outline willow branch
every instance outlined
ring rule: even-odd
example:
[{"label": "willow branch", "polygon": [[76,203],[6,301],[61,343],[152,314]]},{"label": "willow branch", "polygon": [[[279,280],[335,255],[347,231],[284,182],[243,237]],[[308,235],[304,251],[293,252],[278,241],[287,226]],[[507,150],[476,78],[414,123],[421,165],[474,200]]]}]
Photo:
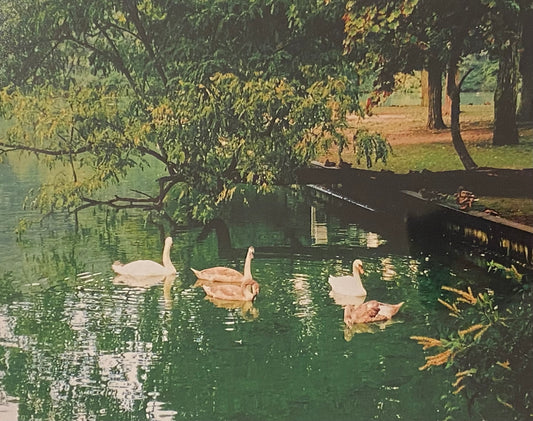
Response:
[{"label": "willow branch", "polygon": [[140,18],[138,9],[136,4],[130,0],[123,0],[123,4],[128,11],[131,19],[138,32],[138,36],[145,48],[150,58],[154,63],[156,70],[160,77],[164,85],[166,86],[168,82],[166,75],[160,61],[156,55],[151,42],[152,41],[149,37]]},{"label": "willow branch", "polygon": [[141,90],[138,86],[133,77],[125,65],[116,47],[103,28],[100,28],[100,32],[106,39],[114,54],[101,50],[96,47],[87,41],[86,41],[69,36],[67,39],[105,58],[110,61],[118,72],[124,75],[132,89],[141,98],[145,98]]},{"label": "willow branch", "polygon": [[160,194],[159,196],[161,200],[162,201],[166,196],[172,188],[172,187],[181,182],[182,182],[186,181],[184,177],[171,176],[166,176],[168,177],[162,177],[158,179],[160,190]]},{"label": "willow branch", "polygon": [[[77,182],[78,180],[78,179],[74,163],[73,154],[71,153],[69,154],[69,158],[71,169],[73,174],[74,182]],[[74,128],[72,125],[70,133],[70,138],[73,139],[74,135]]]},{"label": "willow branch", "polygon": [[[155,158],[167,166],[168,169],[171,174],[171,177],[175,176],[177,172],[175,163],[170,162],[168,159],[166,154],[160,153],[154,150],[144,146],[140,146],[139,145],[138,150],[147,155],[149,155]],[[164,150],[162,144],[161,144],[159,149]]]},{"label": "willow branch", "polygon": [[106,23],[109,28],[113,28],[121,32],[123,32],[142,42],[138,34],[128,29],[113,22],[106,22]]},{"label": "willow branch", "polygon": [[165,157],[161,154],[156,151],[151,149],[144,146],[139,146],[138,148],[140,152],[145,153],[143,154],[149,155],[166,164],[167,163]]},{"label": "willow branch", "polygon": [[135,82],[133,77],[130,71],[128,70],[120,53],[114,42],[105,30],[104,28],[101,28],[101,32],[107,41],[109,45],[113,51],[114,55],[110,57],[111,61],[115,65],[116,69],[124,75],[134,90],[140,97],[144,97],[143,96],[141,91]]},{"label": "willow branch", "polygon": [[169,176],[158,178],[159,188],[159,194],[156,196],[152,196],[146,193],[136,190],[132,191],[146,197],[123,197],[116,195],[112,198],[107,200],[98,200],[87,197],[82,197],[81,200],[86,203],[76,208],[73,212],[77,212],[86,208],[102,205],[117,209],[130,209],[135,208],[145,210],[149,210],[162,209],[163,201],[173,186],[185,180],[183,177]]},{"label": "willow branch", "polygon": [[[35,76],[37,72],[41,67],[46,58],[50,57],[56,49],[60,46],[64,39],[59,39],[46,53],[41,56],[37,65],[31,66],[30,65],[26,66],[22,66],[23,70],[25,67],[29,69],[24,78],[26,81]],[[33,58],[36,54],[34,50],[29,56],[26,61],[28,63],[32,62]]]},{"label": "willow branch", "polygon": [[102,205],[108,206],[117,209],[122,209],[137,208],[145,210],[150,210],[155,209],[159,198],[147,197],[149,198],[135,198],[123,197],[115,196],[114,198],[107,200],[98,200],[86,197],[82,197],[81,200],[86,203],[76,208],[73,212],[77,212],[86,208]]},{"label": "willow branch", "polygon": [[75,150],[58,150],[60,151],[44,149],[23,145],[17,144],[12,144],[0,142],[0,154],[5,154],[9,152],[18,151],[23,151],[32,152],[38,154],[53,156],[75,155],[90,151],[90,147],[88,146],[81,147]]}]

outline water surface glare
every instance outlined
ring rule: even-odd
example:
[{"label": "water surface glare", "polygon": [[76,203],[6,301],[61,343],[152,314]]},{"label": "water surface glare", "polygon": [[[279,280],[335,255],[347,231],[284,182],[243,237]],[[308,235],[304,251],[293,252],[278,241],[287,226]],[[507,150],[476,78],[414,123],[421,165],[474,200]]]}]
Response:
[{"label": "water surface glare", "polygon": [[[135,212],[111,213],[106,210],[89,210],[79,215],[76,230],[71,218],[56,217],[30,226],[18,240],[14,230],[22,214],[20,206],[28,172],[1,164],[0,197],[0,420],[377,420],[440,420],[446,417],[442,396],[450,392],[453,373],[442,370],[419,372],[425,356],[420,346],[408,338],[413,335],[436,335],[448,318],[447,311],[437,303],[441,286],[487,275],[462,263],[444,264],[440,257],[384,248],[391,240],[356,223],[331,214],[305,193],[281,190],[265,198],[253,198],[248,207],[233,205],[226,220],[232,243],[221,249],[214,231],[200,237],[201,227],[171,233],[175,242],[170,254],[178,276],[145,285],[116,281],[110,267],[113,260],[160,259],[163,240],[169,229],[145,223],[143,215]],[[362,258],[365,268],[363,280],[369,299],[406,304],[392,322],[344,328],[342,307],[329,295],[328,275],[349,274],[353,259]],[[248,245],[257,248],[251,271],[262,288],[254,303],[225,303],[206,299],[204,291],[196,286],[190,267],[200,269],[223,264],[241,270]]]}]

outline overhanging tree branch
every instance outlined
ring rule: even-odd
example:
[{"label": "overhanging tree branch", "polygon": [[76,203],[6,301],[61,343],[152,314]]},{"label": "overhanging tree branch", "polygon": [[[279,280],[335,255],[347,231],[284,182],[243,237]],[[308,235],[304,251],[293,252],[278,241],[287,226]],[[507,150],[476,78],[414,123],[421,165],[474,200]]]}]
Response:
[{"label": "overhanging tree branch", "polygon": [[38,154],[54,156],[77,155],[89,151],[91,147],[87,146],[81,147],[75,150],[57,150],[59,151],[38,148],[24,145],[16,144],[12,144],[0,142],[0,154],[5,154],[9,152],[18,151],[24,151]]},{"label": "overhanging tree branch", "polygon": [[167,86],[167,78],[159,59],[157,57],[152,46],[151,41],[144,27],[140,18],[138,9],[136,4],[130,0],[123,0],[124,7],[128,10],[131,19],[138,32],[138,37],[143,44],[151,60],[152,60],[164,86]]},{"label": "overhanging tree branch", "polygon": [[74,211],[75,212],[91,207],[103,205],[117,209],[130,209],[135,208],[145,210],[157,210],[163,208],[163,201],[174,186],[179,183],[185,181],[185,177],[167,176],[158,179],[159,187],[159,194],[156,196],[152,196],[146,193],[136,190],[131,190],[145,197],[124,197],[116,195],[112,198],[107,200],[99,200],[87,197],[81,197],[81,200],[86,203],[77,207]]},{"label": "overhanging tree branch", "polygon": [[85,40],[78,39],[72,36],[67,37],[67,39],[82,47],[97,54],[112,63],[116,70],[124,76],[133,90],[140,98],[145,97],[135,81],[131,73],[126,66],[115,45],[108,35],[103,27],[99,28],[101,34],[105,37],[113,52],[113,55],[106,51],[103,51]]},{"label": "overhanging tree branch", "polygon": [[82,197],[81,200],[85,203],[74,210],[74,213],[90,207],[102,205],[108,206],[117,209],[123,209],[136,208],[145,210],[149,210],[156,209],[157,198],[135,198],[123,197],[115,196],[114,198],[107,200],[98,200],[87,197]]}]

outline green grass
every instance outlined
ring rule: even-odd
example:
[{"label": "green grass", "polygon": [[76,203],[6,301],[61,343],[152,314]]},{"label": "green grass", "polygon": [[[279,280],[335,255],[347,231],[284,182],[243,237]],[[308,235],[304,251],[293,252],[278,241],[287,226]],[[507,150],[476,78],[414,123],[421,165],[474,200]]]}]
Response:
[{"label": "green grass", "polygon": [[[464,168],[452,144],[450,130],[432,131],[425,129],[427,111],[425,107],[417,106],[404,106],[400,107],[376,107],[373,117],[362,119],[351,116],[348,120],[349,126],[346,130],[346,137],[351,140],[356,129],[363,128],[379,133],[392,144],[393,151],[386,164],[379,162],[372,165],[373,170],[388,170],[401,173],[426,169],[432,171],[459,170]],[[488,105],[465,105],[461,107],[461,130],[467,149],[478,166],[483,167],[512,168],[516,169],[533,167],[533,128],[530,124],[519,127],[519,144],[511,146],[492,146],[493,114],[493,105]],[[343,160],[359,168],[366,168],[366,161],[357,166],[353,148],[351,144],[342,153]],[[338,160],[336,147],[332,146],[320,159],[334,161]],[[449,118],[444,118],[445,124],[450,125]]]},{"label": "green grass", "polygon": [[[447,143],[405,144],[395,146],[387,164],[377,163],[373,165],[372,170],[388,170],[403,174],[411,170],[418,171],[425,169],[432,171],[459,170],[464,168],[451,142]],[[467,143],[467,149],[478,166],[483,167],[512,168],[516,169],[533,167],[533,138],[521,139],[520,144],[515,146],[505,146],[495,147],[486,142],[478,143]],[[353,163],[353,153],[351,160],[349,156],[342,155],[348,161]]]}]

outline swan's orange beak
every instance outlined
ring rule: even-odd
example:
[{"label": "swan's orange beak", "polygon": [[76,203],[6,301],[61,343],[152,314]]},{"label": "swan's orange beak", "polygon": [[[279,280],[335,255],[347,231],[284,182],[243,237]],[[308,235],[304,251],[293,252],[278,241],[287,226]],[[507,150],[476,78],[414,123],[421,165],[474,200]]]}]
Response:
[{"label": "swan's orange beak", "polygon": [[358,265],[358,270],[360,274],[364,274],[364,270],[362,265]]}]

